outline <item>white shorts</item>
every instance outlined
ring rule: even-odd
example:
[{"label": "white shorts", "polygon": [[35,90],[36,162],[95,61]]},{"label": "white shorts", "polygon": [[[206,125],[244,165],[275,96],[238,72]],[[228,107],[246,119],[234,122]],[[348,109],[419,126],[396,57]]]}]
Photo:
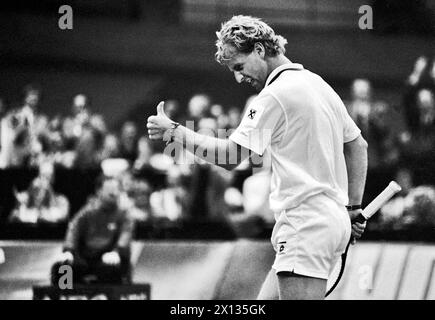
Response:
[{"label": "white shorts", "polygon": [[273,229],[271,240],[273,246],[276,252],[275,260],[272,267],[277,273],[285,271],[316,278],[327,279],[336,263],[345,249],[350,238],[351,230],[351,224],[349,216],[344,206],[340,205],[324,194],[319,194],[309,198],[296,208],[289,209],[275,214],[276,223]]}]

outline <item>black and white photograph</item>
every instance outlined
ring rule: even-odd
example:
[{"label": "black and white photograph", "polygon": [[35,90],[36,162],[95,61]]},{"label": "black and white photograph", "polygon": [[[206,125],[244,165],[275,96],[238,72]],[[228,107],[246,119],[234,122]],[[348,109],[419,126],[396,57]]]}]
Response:
[{"label": "black and white photograph", "polygon": [[0,300],[164,300],[159,313],[172,319],[244,316],[272,317],[272,300],[435,300],[435,0],[19,0],[0,2]]}]

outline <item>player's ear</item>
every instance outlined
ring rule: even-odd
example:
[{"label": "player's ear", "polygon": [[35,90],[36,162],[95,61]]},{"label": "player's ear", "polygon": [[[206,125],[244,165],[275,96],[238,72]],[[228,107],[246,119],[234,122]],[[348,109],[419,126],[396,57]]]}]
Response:
[{"label": "player's ear", "polygon": [[264,45],[262,43],[258,42],[257,41],[254,45],[254,50],[263,60],[265,56],[266,55],[266,51]]}]

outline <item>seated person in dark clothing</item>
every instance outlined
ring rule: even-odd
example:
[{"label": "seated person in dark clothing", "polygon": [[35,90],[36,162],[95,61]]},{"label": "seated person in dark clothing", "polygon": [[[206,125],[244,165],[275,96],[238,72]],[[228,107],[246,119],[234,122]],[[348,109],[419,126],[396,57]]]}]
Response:
[{"label": "seated person in dark clothing", "polygon": [[62,255],[52,268],[51,273],[51,280],[53,285],[58,285],[59,279],[62,275],[58,273],[61,265],[69,265],[73,268],[73,283],[82,283],[93,276],[97,283],[129,283],[131,275],[130,252],[130,247],[134,229],[134,222],[126,211],[122,211],[119,207],[119,197],[121,193],[119,181],[111,178],[103,181],[95,199],[90,201],[70,222],[67,233]]},{"label": "seated person in dark clothing", "polygon": [[417,98],[415,107],[418,112],[417,124],[413,127],[409,126],[409,130],[403,132],[400,137],[400,152],[402,164],[411,169],[411,173],[415,184],[420,185],[424,184],[435,185],[435,94],[427,89],[422,89],[417,92]]}]

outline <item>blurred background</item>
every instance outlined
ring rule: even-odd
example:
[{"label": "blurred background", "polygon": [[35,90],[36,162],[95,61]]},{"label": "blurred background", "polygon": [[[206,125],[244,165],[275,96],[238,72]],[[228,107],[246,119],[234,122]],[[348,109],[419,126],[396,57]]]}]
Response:
[{"label": "blurred background", "polygon": [[[230,1],[206,0],[72,0],[67,3],[73,10],[72,30],[59,29],[60,7],[66,3],[57,0],[11,1],[0,2],[0,236],[3,246],[16,256],[16,241],[26,240],[22,255],[28,256],[28,244],[42,243],[57,251],[64,238],[67,224],[79,210],[95,197],[98,177],[122,170],[122,204],[136,218],[135,239],[138,246],[138,268],[144,268],[142,280],[152,282],[165,259],[156,257],[161,250],[180,250],[186,253],[171,260],[175,265],[182,260],[199,267],[214,261],[209,252],[220,252],[229,259],[225,269],[237,264],[232,258],[247,259],[234,252],[264,252],[266,262],[272,258],[268,242],[274,220],[267,203],[269,174],[249,161],[230,173],[199,162],[187,166],[163,154],[164,144],[147,139],[145,124],[160,100],[165,100],[166,113],[176,121],[195,120],[195,129],[213,132],[237,127],[244,108],[255,93],[251,88],[237,84],[229,71],[214,61],[216,32],[222,23],[238,13],[260,17],[288,40],[286,55],[293,61],[320,75],[338,92],[369,144],[369,168],[363,205],[367,204],[394,179],[402,186],[402,192],[392,199],[369,224],[357,252],[372,252],[374,267],[400,260],[404,268],[396,272],[399,285],[388,295],[376,297],[400,298],[408,260],[416,245],[431,246],[435,238],[435,2],[428,0],[305,0],[234,0]],[[224,281],[211,295],[196,291],[173,294],[167,282],[156,287],[158,298],[252,298],[269,266],[265,263],[262,270],[252,271],[259,279],[243,279],[252,285],[242,295]],[[21,259],[15,259],[16,267],[0,264],[4,287],[0,298],[21,297],[14,288],[17,279],[37,269],[33,263],[44,263],[32,248],[33,260],[25,271]],[[433,249],[422,255],[430,258],[420,292],[411,298],[427,298],[431,296]],[[363,4],[373,8],[373,29],[359,29],[358,22],[362,15],[358,11]],[[381,262],[388,246],[401,253]],[[40,272],[27,281],[40,281],[47,265],[40,265]],[[341,298],[354,298],[356,293],[349,288]],[[195,253],[203,251],[204,260]]]}]

